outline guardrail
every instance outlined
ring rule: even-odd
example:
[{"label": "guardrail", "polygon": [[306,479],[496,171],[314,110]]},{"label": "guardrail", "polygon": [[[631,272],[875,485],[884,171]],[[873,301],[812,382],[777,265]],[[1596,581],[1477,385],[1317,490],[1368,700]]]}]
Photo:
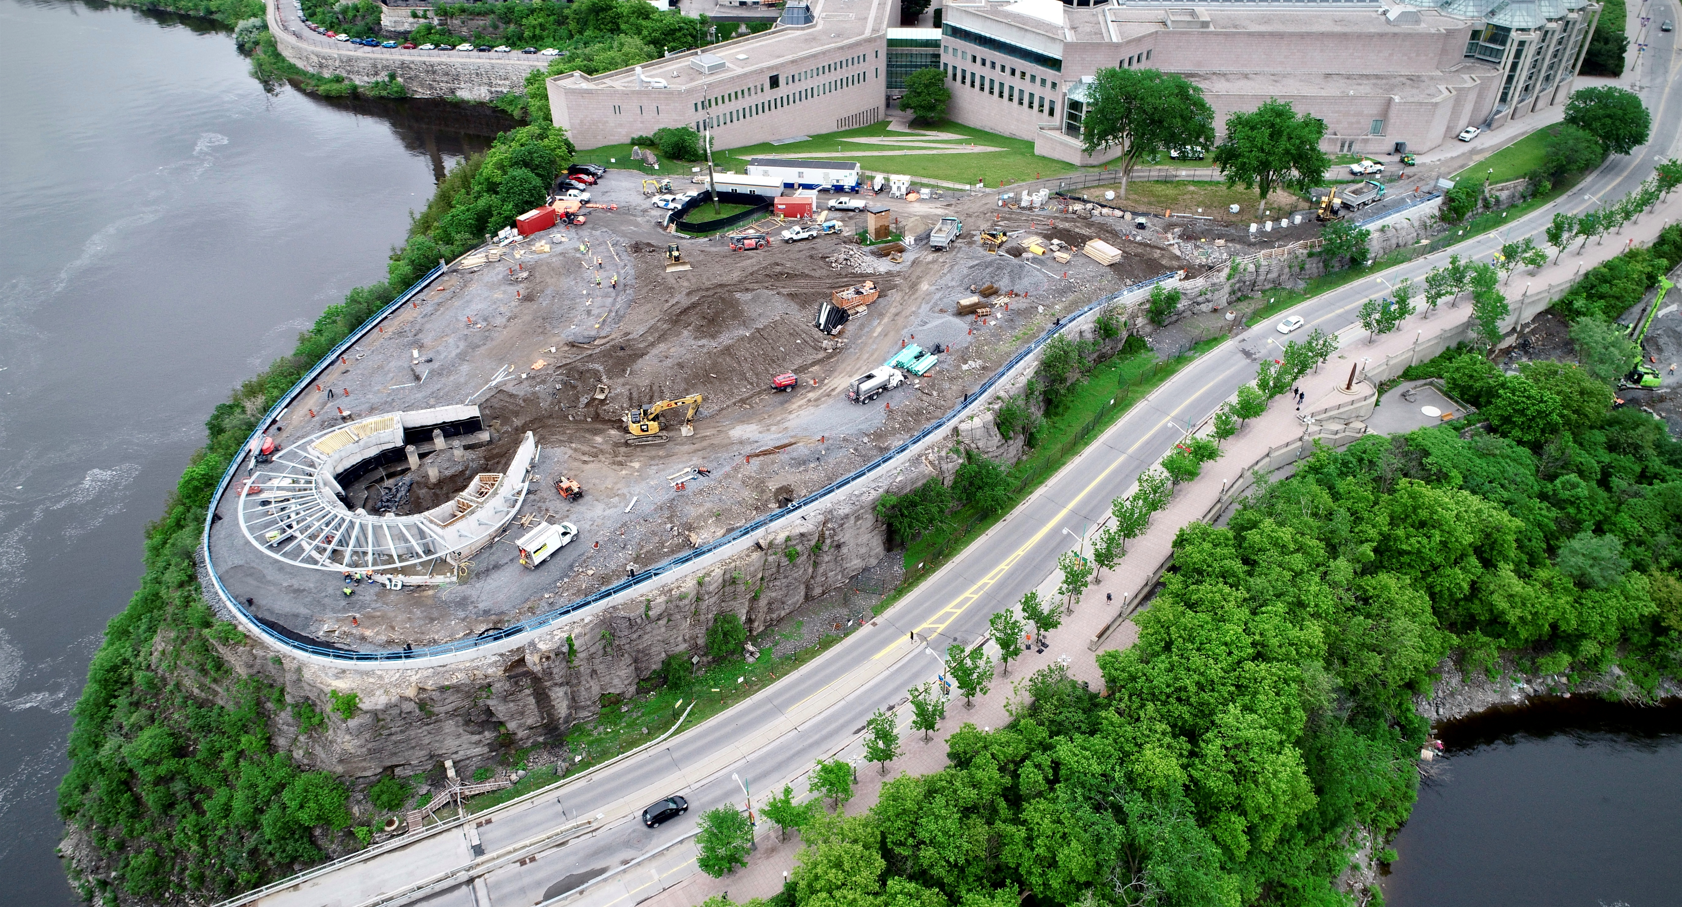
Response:
[{"label": "guardrail", "polygon": [[1443,194],[1439,192],[1431,192],[1417,196],[1406,204],[1380,211],[1366,217],[1352,220],[1353,225],[1362,226],[1382,220],[1412,209],[1436,199],[1441,198]]},{"label": "guardrail", "polygon": [[[412,665],[415,660],[467,652],[548,627],[573,614],[659,578],[771,526],[893,465],[901,456],[962,418],[973,404],[983,399],[1008,373],[1057,334],[1088,313],[1176,276],[1175,270],[1128,287],[1093,302],[1055,323],[943,416],[873,462],[774,513],[756,519],[713,541],[560,607],[478,637],[413,649],[367,652],[317,646],[289,638],[255,619],[222,583],[212,561],[209,536],[213,522],[208,516],[201,540],[207,572],[220,597],[246,631],[278,647],[338,662],[357,663],[389,663],[394,668]],[[264,415],[238,456],[230,464],[213,495],[208,512],[214,514],[237,471],[266,427],[290,407],[295,396],[346,351],[391,313],[399,309],[447,269],[442,263],[369,319],[319,361]]]}]

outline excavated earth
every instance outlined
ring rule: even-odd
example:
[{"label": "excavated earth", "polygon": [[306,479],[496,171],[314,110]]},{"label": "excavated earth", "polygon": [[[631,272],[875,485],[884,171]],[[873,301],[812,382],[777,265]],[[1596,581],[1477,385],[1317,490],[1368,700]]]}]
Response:
[{"label": "excavated earth", "polygon": [[[1171,236],[1114,218],[1083,219],[1000,207],[992,194],[913,202],[886,199],[901,229],[923,227],[900,263],[892,263],[842,235],[733,253],[724,239],[671,237],[633,179],[615,171],[593,193],[618,210],[590,209],[587,225],[546,231],[503,250],[503,259],[465,272],[454,268],[358,344],[316,389],[294,402],[275,430],[283,447],[340,424],[340,408],[359,416],[477,402],[493,440],[456,458],[444,452],[425,459],[439,474],[388,475],[386,485],[412,481],[408,502],[394,512],[416,512],[450,497],[475,473],[502,471],[527,431],[543,448],[520,518],[573,522],[579,538],[534,571],[520,568],[513,540],[522,532],[518,520],[473,559],[460,583],[395,591],[363,584],[347,599],[339,573],[301,569],[268,556],[242,537],[228,495],[210,537],[222,581],[260,618],[293,634],[353,650],[389,649],[471,637],[558,606],[713,539],[868,464],[954,406],[1055,318],[1106,293],[1185,265]],[[846,401],[847,382],[888,360],[907,343],[946,349],[934,371],[864,406]],[[632,407],[693,394],[704,397],[690,437],[681,436],[682,410],[666,413],[663,444],[629,446],[621,415]],[[835,290],[870,279],[882,297],[832,339],[812,326],[820,302]],[[979,249],[975,230],[994,223],[1011,232],[1065,241],[1077,251],[1066,265],[1028,253],[1014,240],[997,256]],[[987,283],[1007,295],[989,319],[959,318],[954,304]],[[926,228],[951,213],[965,221],[964,239],[948,252],[928,250]],[[1123,261],[1107,268],[1077,252],[1095,236],[1123,249]],[[373,510],[386,487],[376,483],[347,489],[349,504]],[[566,502],[552,486],[563,475],[583,485],[583,500]],[[665,249],[675,239],[692,269],[667,273]],[[800,376],[794,392],[773,392],[770,380],[784,371]],[[678,490],[668,478],[694,467],[711,471]],[[849,230],[863,228],[862,216],[846,215]],[[486,386],[506,366],[508,378]]]}]

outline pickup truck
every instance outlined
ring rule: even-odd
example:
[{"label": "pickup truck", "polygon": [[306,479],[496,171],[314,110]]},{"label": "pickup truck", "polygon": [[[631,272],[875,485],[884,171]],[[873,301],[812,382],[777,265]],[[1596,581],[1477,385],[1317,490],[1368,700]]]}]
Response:
[{"label": "pickup truck", "polygon": [[948,249],[960,235],[963,229],[961,222],[955,217],[943,217],[931,232],[930,239],[930,249],[941,250]]},{"label": "pickup truck", "polygon": [[1379,175],[1384,172],[1384,165],[1378,162],[1365,159],[1350,165],[1350,171],[1352,175],[1358,176]]},{"label": "pickup truck", "polygon": [[780,235],[783,242],[792,243],[809,239],[822,235],[823,231],[819,226],[796,225],[783,231]]},{"label": "pickup truck", "polygon": [[844,211],[857,211],[865,208],[865,202],[855,198],[844,197],[834,199],[829,201],[827,206],[829,210]]}]

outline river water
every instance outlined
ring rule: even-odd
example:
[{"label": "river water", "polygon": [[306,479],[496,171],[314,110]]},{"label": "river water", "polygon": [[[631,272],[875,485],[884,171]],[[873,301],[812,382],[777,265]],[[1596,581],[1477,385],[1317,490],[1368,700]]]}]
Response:
[{"label": "river water", "polygon": [[190,453],[204,441],[203,420],[232,387],[293,346],[297,334],[351,287],[383,278],[383,255],[403,238],[411,209],[423,207],[442,168],[504,126],[494,115],[439,102],[329,103],[282,87],[270,94],[250,76],[228,33],[199,22],[63,0],[0,0],[0,344],[0,881],[0,903],[37,905],[76,904],[53,851],[61,832],[54,807],[70,713],[107,620],[124,607],[140,576],[143,527],[158,515]]},{"label": "river water", "polygon": [[1390,907],[1491,907],[1498,904],[1537,907],[1662,907],[1682,903],[1682,702],[1645,710],[1576,697],[1484,715],[1438,728],[1448,757],[1430,764],[1413,814],[1393,845],[1399,857],[1383,885]]}]

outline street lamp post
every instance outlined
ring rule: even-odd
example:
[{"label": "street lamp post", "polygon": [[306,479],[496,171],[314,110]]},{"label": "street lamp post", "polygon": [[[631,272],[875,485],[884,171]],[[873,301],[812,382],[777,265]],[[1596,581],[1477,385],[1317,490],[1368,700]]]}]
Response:
[{"label": "street lamp post", "polygon": [[[732,777],[744,791],[746,810],[750,828],[757,826],[751,804],[751,794],[747,785],[740,777],[738,773],[733,773]],[[756,849],[756,842],[750,844],[750,849]]]}]

